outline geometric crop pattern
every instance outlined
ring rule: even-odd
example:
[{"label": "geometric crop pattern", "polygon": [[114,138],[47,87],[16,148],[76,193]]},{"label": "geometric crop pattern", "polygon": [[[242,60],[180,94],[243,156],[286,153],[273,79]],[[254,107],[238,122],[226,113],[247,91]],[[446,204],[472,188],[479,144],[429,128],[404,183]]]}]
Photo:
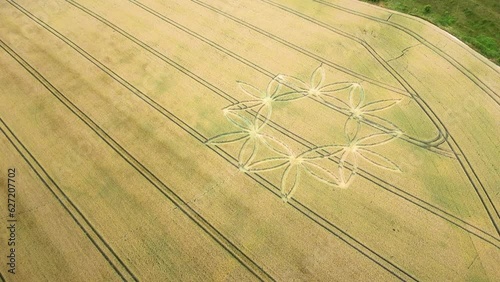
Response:
[{"label": "geometric crop pattern", "polygon": [[[235,131],[220,134],[209,139],[206,144],[221,145],[240,142],[241,146],[237,157],[240,171],[248,173],[256,173],[274,170],[282,170],[280,187],[282,198],[285,202],[292,198],[300,183],[301,175],[308,174],[316,179],[333,187],[348,188],[355,179],[360,165],[370,165],[396,172],[401,172],[398,165],[386,157],[372,150],[373,147],[382,146],[401,136],[402,132],[394,123],[377,116],[377,112],[388,110],[402,100],[400,99],[388,99],[365,103],[365,91],[360,84],[352,82],[341,82],[325,83],[325,72],[321,64],[312,74],[308,83],[292,76],[278,75],[271,80],[264,91],[244,82],[238,82],[239,88],[251,98],[224,108],[223,113],[229,122],[235,127]],[[326,144],[301,152],[294,152],[286,143],[266,133],[266,125],[271,122],[273,106],[278,103],[292,103],[307,97],[312,97],[318,99],[330,107],[346,114],[343,131],[339,133],[345,136],[345,144]],[[367,125],[373,129],[373,133],[359,137],[360,128]],[[323,164],[325,159],[329,160],[334,166]]]}]

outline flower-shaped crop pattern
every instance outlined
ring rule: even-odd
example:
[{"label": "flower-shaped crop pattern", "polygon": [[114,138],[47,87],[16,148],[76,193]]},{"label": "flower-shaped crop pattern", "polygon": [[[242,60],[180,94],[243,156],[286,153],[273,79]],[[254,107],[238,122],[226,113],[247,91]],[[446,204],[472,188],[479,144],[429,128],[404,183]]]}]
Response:
[{"label": "flower-shaped crop pattern", "polygon": [[340,82],[325,84],[325,71],[321,64],[312,74],[309,82],[305,82],[298,78],[291,76],[282,75],[278,77],[280,82],[304,97],[320,98],[320,100],[327,101],[332,99],[337,100],[338,98],[334,96],[334,93],[348,88],[354,83],[350,82]]},{"label": "flower-shaped crop pattern", "polygon": [[356,133],[359,129],[361,122],[363,121],[382,131],[387,132],[400,131],[398,126],[386,119],[376,115],[375,113],[388,109],[399,103],[403,99],[387,99],[374,101],[369,103],[365,103],[365,93],[363,87],[357,83],[353,83],[350,87],[346,101],[342,99],[338,98],[330,100],[327,103],[331,106],[349,115],[349,117],[346,122],[346,126],[349,130],[351,134]]},{"label": "flower-shaped crop pattern", "polygon": [[283,201],[288,201],[293,195],[298,187],[301,174],[306,173],[318,180],[329,185],[338,186],[340,182],[339,178],[331,171],[318,163],[319,160],[328,158],[343,151],[342,145],[330,145],[317,147],[303,152],[299,154],[295,154],[284,144],[274,139],[274,144],[268,144],[274,151],[278,155],[250,163],[244,170],[255,173],[284,168],[281,178],[280,187]]},{"label": "flower-shaped crop pattern", "polygon": [[247,95],[254,99],[250,100],[245,100],[229,106],[224,109],[226,111],[239,111],[253,109],[259,112],[267,113],[263,115],[271,115],[272,107],[272,102],[285,102],[295,100],[303,97],[304,96],[294,91],[283,91],[283,85],[279,82],[283,79],[283,75],[278,75],[270,81],[265,91],[260,90],[253,86],[244,82],[238,82],[239,88]]},{"label": "flower-shaped crop pattern", "polygon": [[[402,101],[398,99],[387,99],[366,103],[364,88],[357,82],[338,82],[325,84],[325,69],[321,65],[315,69],[307,83],[293,76],[278,75],[269,82],[264,91],[244,82],[238,82],[239,88],[252,99],[238,102],[223,109],[224,115],[237,130],[220,134],[209,139],[206,144],[219,145],[241,142],[238,153],[238,164],[241,171],[247,173],[258,173],[280,169],[280,187],[282,199],[286,202],[291,199],[304,175],[331,186],[343,188],[349,187],[358,173],[360,165],[365,164],[392,171],[400,171],[399,166],[378,152],[375,148],[390,142],[402,134],[398,127],[391,122],[375,114],[388,109]],[[344,123],[344,135],[347,141],[341,145],[335,144],[314,147],[297,154],[281,139],[274,136],[277,131],[269,131],[264,128],[271,120],[274,103],[290,102],[309,97],[320,101],[329,107],[346,114],[347,118]],[[360,132],[367,132],[367,130],[375,132],[359,138]],[[277,134],[285,134],[288,129],[282,128]],[[363,124],[373,125],[360,131]]]},{"label": "flower-shaped crop pattern", "polygon": [[[346,132],[347,145],[342,150],[338,166],[339,170],[339,188],[347,188],[351,183],[358,172],[359,160],[363,160],[377,167],[397,172],[402,172],[398,165],[386,157],[372,150],[371,148],[379,146],[388,143],[401,135],[399,131],[388,133],[376,133],[360,138],[350,136],[348,132]],[[352,168],[348,169],[345,164],[349,164]]]},{"label": "flower-shaped crop pattern", "polygon": [[243,142],[238,155],[238,160],[240,168],[244,167],[249,162],[253,160],[257,152],[259,140],[267,137],[260,132],[267,122],[268,122],[269,116],[263,118],[259,113],[250,119],[245,116],[243,112],[223,111],[226,117],[233,125],[239,129],[239,130],[218,135],[209,139],[206,143],[215,145],[218,144],[224,144],[238,142]]}]

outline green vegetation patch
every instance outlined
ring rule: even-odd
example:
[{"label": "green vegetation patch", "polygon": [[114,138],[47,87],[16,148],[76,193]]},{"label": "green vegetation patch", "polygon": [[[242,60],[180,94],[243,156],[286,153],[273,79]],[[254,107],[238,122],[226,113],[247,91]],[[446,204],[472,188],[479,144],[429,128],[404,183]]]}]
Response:
[{"label": "green vegetation patch", "polygon": [[361,0],[363,1],[377,4],[384,7],[423,18],[433,23],[454,35],[491,60],[498,65],[500,65],[500,1],[493,0],[408,0]]}]

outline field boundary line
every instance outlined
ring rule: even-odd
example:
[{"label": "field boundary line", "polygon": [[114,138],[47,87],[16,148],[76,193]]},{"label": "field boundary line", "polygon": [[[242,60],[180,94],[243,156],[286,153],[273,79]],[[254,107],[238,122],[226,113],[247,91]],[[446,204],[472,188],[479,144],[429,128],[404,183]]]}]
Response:
[{"label": "field boundary line", "polygon": [[[450,33],[442,29],[435,24],[423,18],[418,17],[403,13],[395,10],[391,10],[380,6],[371,4],[366,2],[360,1],[360,4],[369,7],[373,9],[382,11],[387,12],[391,14],[387,20],[388,22],[393,15],[399,16],[419,23],[420,24],[428,25],[435,31],[447,36],[451,35],[454,43],[464,50],[480,60],[483,63],[496,72],[499,73],[498,66],[469,46]],[[397,24],[403,27],[405,25]],[[334,6],[336,4],[330,3]]]},{"label": "field boundary line", "polygon": [[[311,219],[329,232],[339,238],[344,242],[351,246],[354,245],[356,246],[355,250],[359,252],[364,256],[368,258],[395,276],[401,279],[401,276],[405,277],[407,281],[408,280],[416,280],[408,274],[387,260],[376,253],[372,250],[361,243],[354,243],[347,240],[345,236],[337,233],[336,230],[339,229],[329,222],[323,224],[319,224],[318,219],[312,218],[309,215],[302,212],[307,218]],[[134,93],[137,91],[141,92],[136,89],[131,85],[123,79],[120,83]],[[165,115],[162,111],[169,111],[165,109],[162,110],[158,107],[152,107],[171,120],[174,121],[170,115]],[[231,163],[230,158],[224,156],[218,153],[212,146],[207,146],[211,149],[229,162]],[[268,189],[276,195],[278,195],[275,191]],[[186,130],[187,133],[191,134],[190,130]],[[179,124],[176,124],[182,128],[184,127]],[[399,274],[399,275],[395,273],[396,270]],[[267,188],[267,185],[262,187]],[[183,208],[180,205],[179,208]],[[106,73],[110,75],[107,71]],[[117,79],[114,77],[115,81]],[[106,133],[103,131],[104,135]],[[348,234],[343,231],[343,233]],[[135,91],[131,90],[135,89]],[[278,196],[280,199],[282,198]],[[382,259],[382,261],[378,260]]]},{"label": "field boundary line", "polygon": [[[42,25],[45,28],[78,52],[84,57],[131,91],[142,99],[151,106],[182,128],[186,130],[187,127],[188,132],[201,142],[205,142],[206,138],[202,136],[188,125],[143,93],[138,90],[125,80],[112,71],[90,55],[85,51],[65,37],[52,29],[50,26],[46,27]],[[485,241],[494,245],[496,244],[478,234],[473,232],[474,229],[487,236],[496,240],[496,239],[486,232],[432,205],[416,197],[405,192],[401,189],[389,184],[391,186],[395,189],[385,187],[380,183],[386,183],[385,181],[381,180],[377,182],[369,178],[369,173],[366,175],[361,174],[362,177],[370,181],[384,189],[412,203],[422,207],[422,205],[416,203],[404,196],[405,193],[412,197],[430,207],[436,209],[436,211],[426,210],[459,227]],[[286,132],[278,125],[269,125],[279,132],[291,138],[303,146],[310,148],[316,146],[308,141],[296,135],[292,132]],[[214,92],[213,88],[205,86],[206,81],[202,82],[198,81],[195,77],[191,77]],[[161,54],[160,60],[164,57],[161,53],[152,53],[157,56]],[[220,93],[215,93],[217,94],[222,97]],[[297,140],[296,138],[303,140],[301,141]],[[294,137],[290,136],[291,133]],[[398,193],[394,191],[400,191]]]},{"label": "field boundary line", "polygon": [[[70,216],[77,225],[92,243],[123,281],[139,281],[136,277],[128,268],[98,232],[62,190],[47,173],[45,170],[2,119],[0,117],[0,130],[29,166],[36,174],[46,187]],[[4,48],[3,41],[0,40],[0,47]]]},{"label": "field boundary line", "polygon": [[[146,179],[162,194],[176,206],[201,229],[252,273],[258,278],[263,281],[273,281],[274,279],[230,241],[192,208],[148,169],[143,165],[110,136],[97,124],[74,104],[63,94],[53,86],[47,80],[28,64],[31,70],[35,72],[40,78],[40,82],[65,106],[83,122],[121,157]],[[19,57],[23,62],[27,64],[23,59]]]},{"label": "field boundary line", "polygon": [[497,209],[487,191],[463,151],[453,137],[448,132],[444,124],[437,115],[427,103],[426,101],[422,99],[411,85],[397,72],[366,42],[354,36],[330,26],[315,19],[282,5],[273,2],[269,0],[260,0],[264,2],[276,7],[305,20],[327,29],[335,33],[342,34],[349,38],[356,41],[365,47],[386,70],[402,85],[407,92],[411,94],[420,107],[443,135],[444,133],[447,142],[454,153],[461,166],[477,194],[482,204],[487,212],[491,222],[499,235],[500,235],[500,216]]},{"label": "field boundary line", "polygon": [[439,48],[421,36],[417,33],[399,24],[392,22],[383,20],[369,15],[336,5],[332,3],[322,0],[312,0],[318,3],[332,8],[341,10],[351,14],[355,15],[384,24],[391,26],[407,34],[415,39],[419,42],[433,51],[438,55],[454,66],[458,70],[467,77],[477,86],[487,94],[492,99],[500,106],[500,98],[499,94],[494,91],[485,83],[468,69],[459,62]]}]

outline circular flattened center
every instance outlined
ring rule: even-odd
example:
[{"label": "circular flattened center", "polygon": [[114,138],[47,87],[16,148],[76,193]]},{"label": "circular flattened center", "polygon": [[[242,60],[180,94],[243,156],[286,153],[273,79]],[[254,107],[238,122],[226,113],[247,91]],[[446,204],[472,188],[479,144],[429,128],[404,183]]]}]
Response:
[{"label": "circular flattened center", "polygon": [[349,151],[354,153],[355,152],[357,151],[358,147],[356,143],[357,142],[352,142],[349,146]]},{"label": "circular flattened center", "polygon": [[264,98],[263,97],[262,102],[263,104],[268,105],[272,102],[272,98],[268,96]]},{"label": "circular flattened center", "polygon": [[309,95],[318,97],[319,95],[320,97],[321,92],[320,90],[316,88],[311,88],[313,89],[309,89],[308,94]]},{"label": "circular flattened center", "polygon": [[358,119],[361,119],[363,115],[363,111],[361,109],[357,108],[353,109],[352,108],[351,112],[354,117]]},{"label": "circular flattened center", "polygon": [[240,170],[238,171],[244,172],[248,172],[247,168],[243,165],[239,165],[238,169]]},{"label": "circular flattened center", "polygon": [[249,137],[253,139],[258,137],[258,133],[257,129],[253,129],[249,131]]},{"label": "circular flattened center", "polygon": [[289,160],[291,165],[298,165],[302,163],[303,162],[303,158],[294,156],[292,155]]}]

